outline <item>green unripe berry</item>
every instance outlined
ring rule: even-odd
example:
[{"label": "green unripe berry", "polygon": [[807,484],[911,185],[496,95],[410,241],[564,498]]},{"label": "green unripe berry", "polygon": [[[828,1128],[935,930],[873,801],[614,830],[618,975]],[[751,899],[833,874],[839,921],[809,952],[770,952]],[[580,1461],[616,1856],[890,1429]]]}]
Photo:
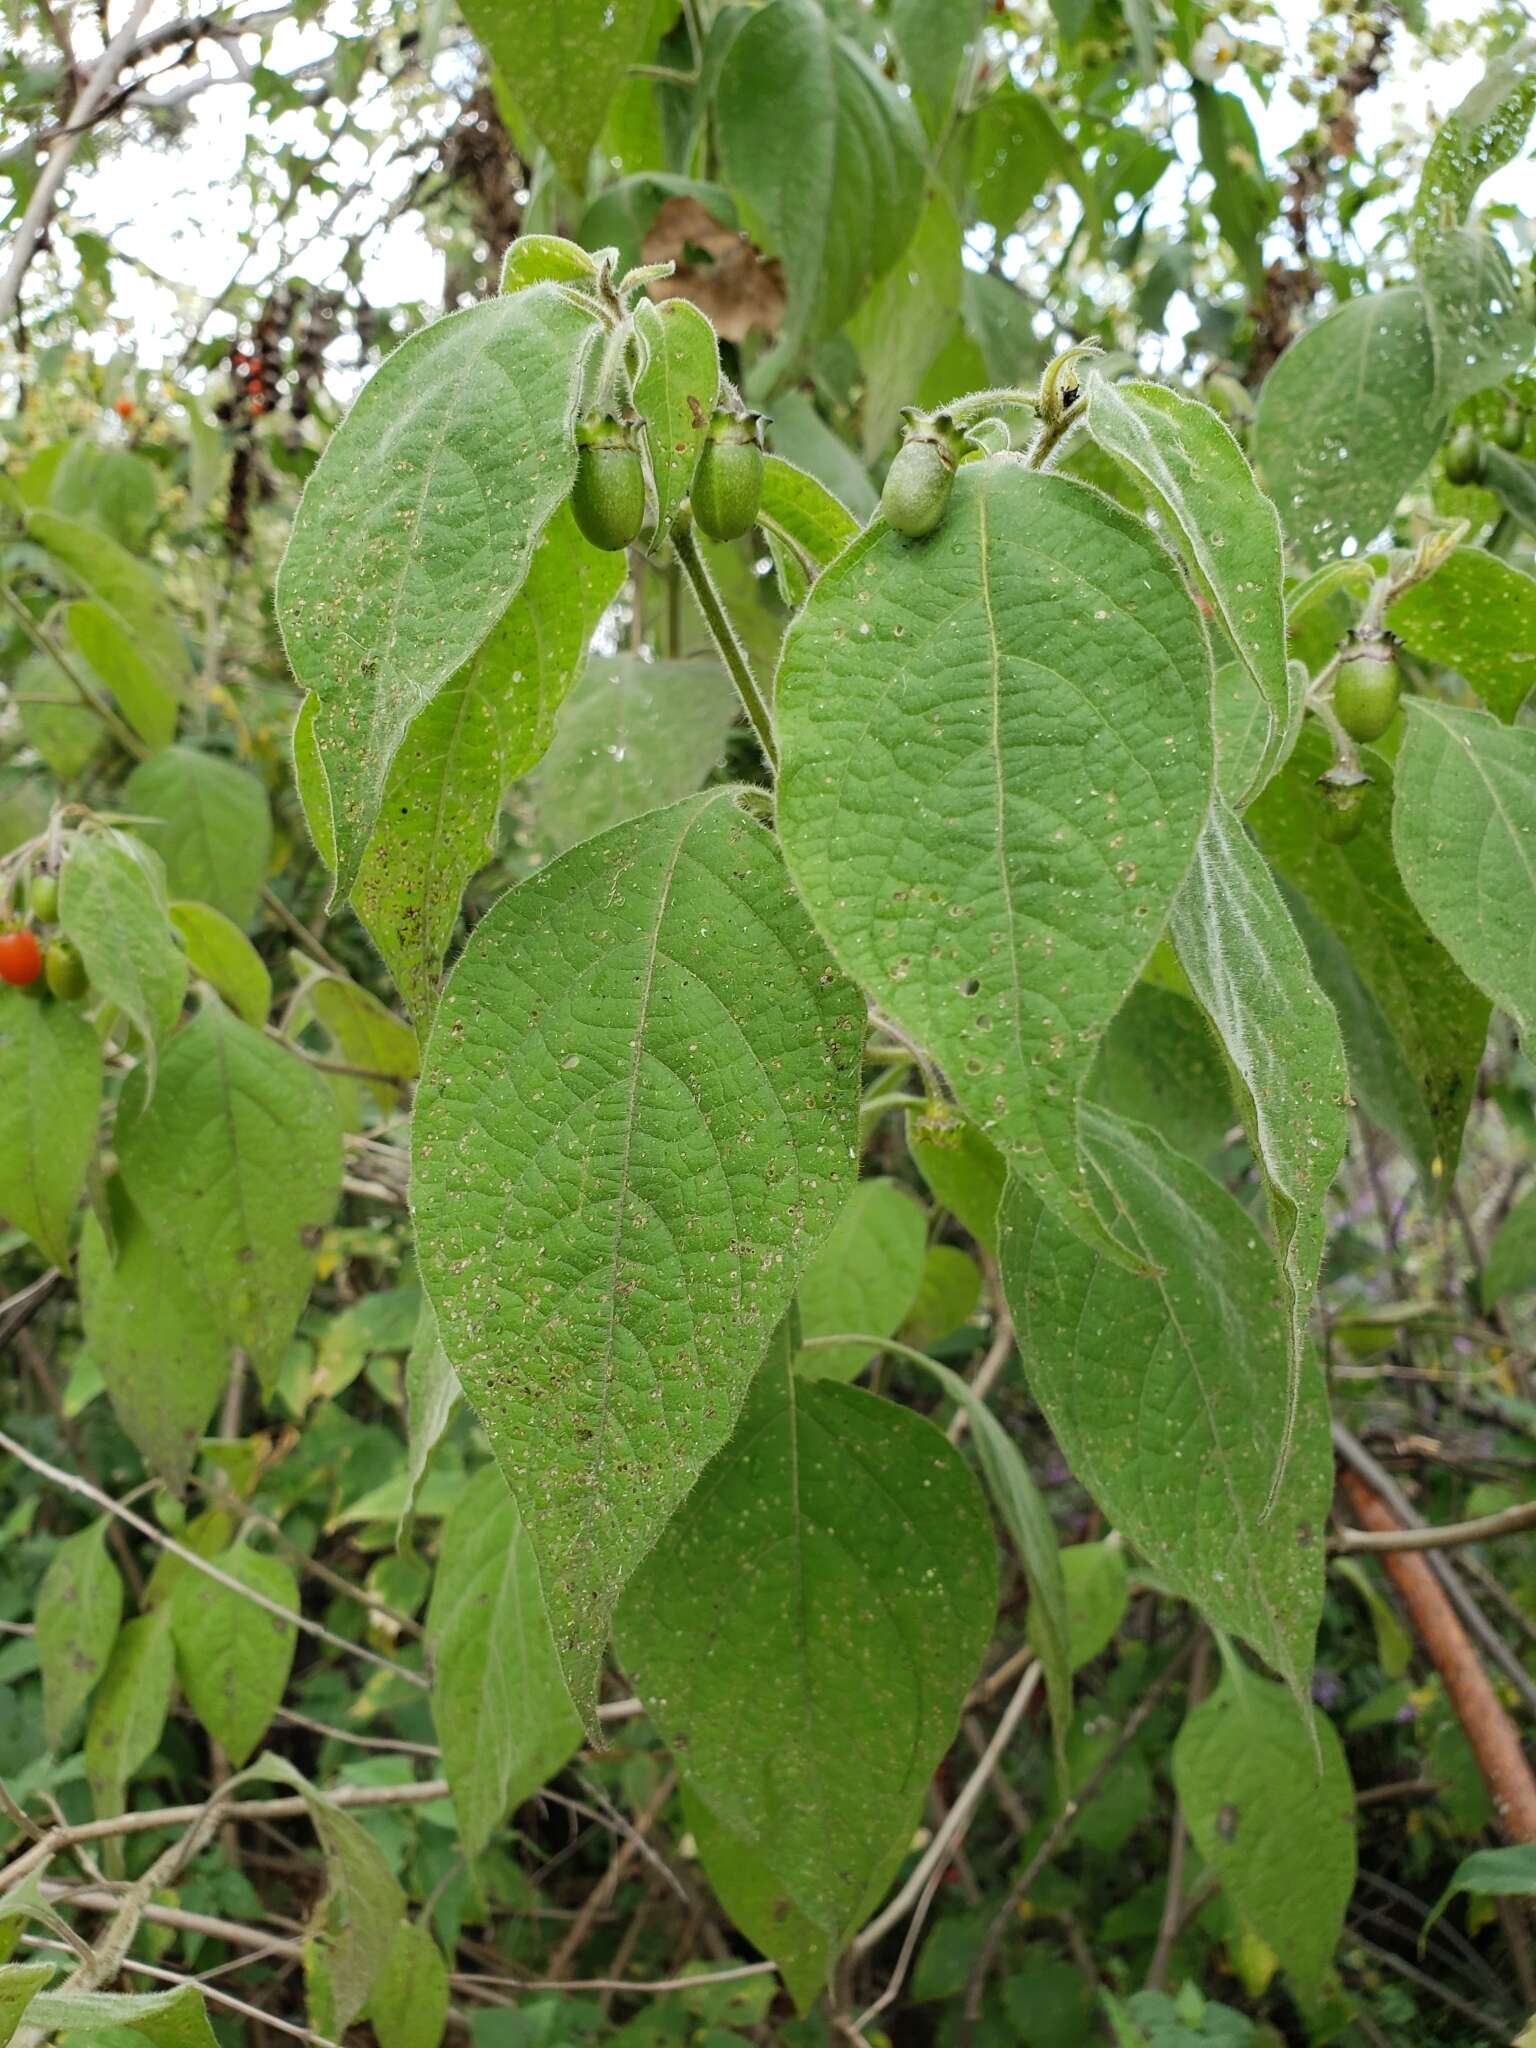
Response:
[{"label": "green unripe berry", "polygon": [[1391,643],[1384,640],[1367,643],[1348,656],[1336,674],[1333,690],[1333,711],[1347,734],[1357,742],[1370,743],[1382,738],[1397,717],[1401,695],[1401,681]]},{"label": "green unripe berry", "polygon": [[44,959],[44,973],[49,991],[60,1000],[73,1001],[83,997],[89,986],[89,976],[83,960],[77,948],[67,939],[59,938],[51,942],[46,949]]},{"label": "green unripe berry", "polygon": [[1496,446],[1507,452],[1519,453],[1524,446],[1526,431],[1526,421],[1523,407],[1516,401],[1511,401],[1506,407],[1499,422],[1492,431],[1490,437]]},{"label": "green unripe berry", "polygon": [[56,877],[42,872],[36,872],[31,878],[28,890],[28,905],[34,918],[43,923],[57,922],[59,890]]},{"label": "green unripe berry", "polygon": [[1367,794],[1372,786],[1368,777],[1358,776],[1349,780],[1330,780],[1326,775],[1322,780],[1324,807],[1320,827],[1321,835],[1327,843],[1338,845],[1347,844],[1358,836],[1365,823]]},{"label": "green unripe berry", "polygon": [[636,540],[644,523],[646,500],[644,473],[632,429],[611,416],[591,415],[577,425],[578,467],[571,497],[571,511],[581,533],[594,546],[607,552],[625,549]]},{"label": "green unripe berry", "polygon": [[888,470],[881,496],[880,513],[892,530],[912,539],[926,538],[939,528],[948,509],[957,463],[965,442],[947,413],[928,415],[908,408],[902,443]]},{"label": "green unripe berry", "polygon": [[719,409],[713,415],[691,489],[690,500],[694,522],[707,537],[720,542],[737,539],[749,531],[757,517],[762,491],[764,463],[760,437],[760,415]]},{"label": "green unripe berry", "polygon": [[1484,454],[1476,429],[1468,423],[1455,429],[1445,450],[1444,469],[1448,481],[1457,486],[1473,485],[1481,482],[1484,468]]}]

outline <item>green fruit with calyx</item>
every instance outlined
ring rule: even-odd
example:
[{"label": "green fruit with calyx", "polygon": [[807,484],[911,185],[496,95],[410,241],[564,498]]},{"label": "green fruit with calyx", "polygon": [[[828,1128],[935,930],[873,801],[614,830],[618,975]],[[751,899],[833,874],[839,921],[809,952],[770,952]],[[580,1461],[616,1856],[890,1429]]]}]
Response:
[{"label": "green fruit with calyx", "polygon": [[907,538],[920,539],[931,535],[941,524],[948,507],[959,457],[965,442],[948,413],[930,415],[908,408],[902,443],[887,472],[880,503],[881,515],[892,529]]},{"label": "green fruit with calyx", "polygon": [[1444,467],[1447,480],[1457,486],[1475,485],[1481,481],[1485,464],[1484,452],[1476,429],[1467,423],[1455,429],[1445,449]]},{"label": "green fruit with calyx", "polygon": [[60,1000],[73,1001],[83,997],[89,986],[89,975],[79,951],[69,940],[60,938],[50,942],[44,954],[44,973],[49,991]]},{"label": "green fruit with calyx", "polygon": [[28,906],[34,918],[43,923],[57,922],[59,893],[57,877],[39,871],[31,877],[28,888]]},{"label": "green fruit with calyx", "polygon": [[756,519],[762,494],[764,462],[761,438],[762,416],[751,412],[735,412],[722,408],[713,413],[690,493],[693,521],[707,537],[717,541],[733,540],[747,533]]},{"label": "green fruit with calyx", "polygon": [[1493,429],[1490,437],[1499,448],[1507,452],[1519,453],[1524,445],[1526,433],[1526,420],[1524,410],[1518,401],[1512,401],[1505,409],[1499,422]]},{"label": "green fruit with calyx", "polygon": [[1363,828],[1366,817],[1366,800],[1372,785],[1371,779],[1360,771],[1335,768],[1320,778],[1324,804],[1320,828],[1323,839],[1329,844],[1342,845],[1354,840]]},{"label": "green fruit with calyx", "polygon": [[1356,742],[1371,743],[1383,737],[1397,716],[1401,698],[1401,681],[1392,640],[1386,636],[1356,645],[1336,672],[1333,689],[1333,710],[1345,732]]},{"label": "green fruit with calyx", "polygon": [[611,415],[590,414],[577,425],[578,465],[570,502],[573,516],[581,533],[594,546],[607,552],[626,549],[638,538],[644,522],[646,503],[645,479],[637,442],[632,427]]}]

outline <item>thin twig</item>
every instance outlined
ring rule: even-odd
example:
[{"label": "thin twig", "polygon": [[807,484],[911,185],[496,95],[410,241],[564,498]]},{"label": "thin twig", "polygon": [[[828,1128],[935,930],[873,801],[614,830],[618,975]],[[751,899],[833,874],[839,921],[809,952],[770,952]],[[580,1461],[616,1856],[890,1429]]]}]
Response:
[{"label": "thin twig", "polygon": [[1345,1553],[1433,1550],[1481,1542],[1524,1531],[1536,1525],[1536,1502],[1527,1502],[1478,1518],[1457,1523],[1387,1530],[1343,1528],[1334,1540],[1335,1550]]}]

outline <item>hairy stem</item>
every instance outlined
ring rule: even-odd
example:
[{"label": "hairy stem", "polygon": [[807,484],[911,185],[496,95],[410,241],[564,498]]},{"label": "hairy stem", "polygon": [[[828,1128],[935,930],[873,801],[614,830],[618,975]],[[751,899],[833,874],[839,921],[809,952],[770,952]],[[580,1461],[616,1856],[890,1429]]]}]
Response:
[{"label": "hairy stem", "polygon": [[753,674],[749,660],[724,607],[691,530],[680,520],[671,535],[679,564],[687,578],[711,636],[748,715],[770,766],[777,770],[778,756],[769,711]]}]

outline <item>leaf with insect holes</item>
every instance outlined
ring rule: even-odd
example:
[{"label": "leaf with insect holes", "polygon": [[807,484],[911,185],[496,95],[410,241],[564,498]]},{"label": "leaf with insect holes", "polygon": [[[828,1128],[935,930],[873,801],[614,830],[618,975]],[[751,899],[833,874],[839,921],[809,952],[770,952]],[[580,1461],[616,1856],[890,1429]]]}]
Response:
[{"label": "leaf with insect holes", "polygon": [[1120,1260],[1130,1256],[1097,1219],[1083,1174],[1077,1110],[1099,1040],[1149,956],[1191,859],[1213,780],[1209,657],[1199,615],[1174,563],[1143,526],[1079,484],[997,455],[960,466],[946,522],[930,540],[912,543],[877,522],[817,582],[786,639],[775,696],[782,760],[777,812],[787,865],[832,950],[900,1027],[940,1062],[963,1110],[1062,1215]]},{"label": "leaf with insect holes", "polygon": [[76,1007],[7,990],[0,994],[0,1213],[10,1225],[30,1238],[48,1261],[62,1269],[68,1268],[70,1226],[95,1146],[103,1086],[102,1051],[95,1033]]},{"label": "leaf with insect holes", "polygon": [[1297,690],[1287,663],[1281,530],[1273,505],[1264,497],[1236,440],[1212,408],[1164,386],[1140,381],[1117,385],[1096,373],[1088,378],[1088,429],[1101,446],[1132,469],[1175,536],[1231,646],[1259,692],[1269,714],[1268,737],[1254,766],[1252,789],[1260,788],[1277,766],[1298,712]]},{"label": "leaf with insect holes", "polygon": [[570,490],[577,467],[573,424],[581,369],[597,316],[559,286],[547,283],[455,312],[401,342],[364,387],[310,475],[277,577],[276,607],[290,664],[300,684],[315,695],[314,734],[331,806],[338,902],[349,897],[383,802],[390,769],[412,723],[488,637],[523,584],[540,532]]},{"label": "leaf with insect holes", "polygon": [[948,1746],[992,1630],[996,1589],[995,1544],[984,1500],[966,1462],[929,1420],[866,1391],[793,1373],[782,1336],[751,1390],[739,1424],[632,1582],[616,1623],[619,1655],[658,1729],[677,1751],[682,1774],[723,1826],[741,1837],[821,1935],[828,1964],[906,1855],[931,1773]]},{"label": "leaf with insect holes", "polygon": [[1118,1217],[1114,1226],[1158,1272],[1141,1274],[1110,1263],[1050,1214],[1023,1183],[1011,1178],[1002,1206],[1001,1271],[1026,1373],[1065,1457],[1105,1513],[1170,1586],[1195,1603],[1212,1623],[1248,1641],[1301,1697],[1309,1678],[1323,1590],[1323,1538],[1331,1481],[1331,1453],[1322,1380],[1310,1357],[1303,1373],[1293,1447],[1271,1513],[1265,1514],[1289,1408],[1285,1321],[1276,1304],[1273,1262],[1244,1211],[1222,1187],[1148,1131],[1091,1109],[1083,1119],[1090,1157]]},{"label": "leaf with insect holes", "polygon": [[728,789],[711,791],[586,841],[504,896],[474,932],[447,985],[426,1055],[415,1115],[413,1194],[421,1266],[445,1350],[486,1429],[536,1552],[565,1679],[588,1721],[612,1604],[730,1428],[804,1262],[833,1221],[852,1175],[863,1004],[836,972],[789,887],[772,841]]},{"label": "leaf with insect holes", "polygon": [[427,1627],[433,1662],[433,1714],[466,1856],[478,1857],[509,1812],[560,1770],[580,1744],[581,1734],[552,1640],[534,1547],[499,1469],[487,1465],[466,1487],[443,1525]]},{"label": "leaf with insect holes", "polygon": [[1505,726],[1485,712],[1464,710],[1424,697],[1408,698],[1407,733],[1398,761],[1392,819],[1393,844],[1404,884],[1417,910],[1465,974],[1513,1019],[1525,1043],[1536,1033],[1536,730]]}]

